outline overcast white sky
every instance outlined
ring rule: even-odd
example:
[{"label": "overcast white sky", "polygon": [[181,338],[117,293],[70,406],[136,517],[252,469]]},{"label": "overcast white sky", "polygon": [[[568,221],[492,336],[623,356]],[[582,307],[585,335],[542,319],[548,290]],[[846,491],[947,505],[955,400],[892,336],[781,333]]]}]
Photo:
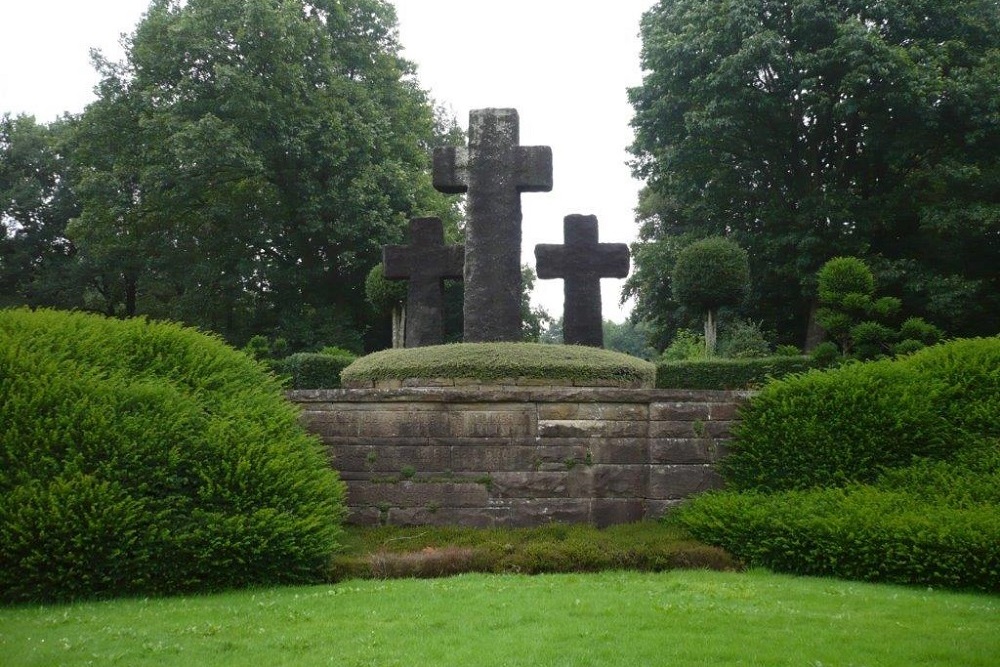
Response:
[{"label": "overcast white sky", "polygon": [[[534,246],[538,243],[562,243],[562,217],[574,213],[598,215],[601,242],[631,242],[635,237],[634,210],[639,184],[630,177],[626,148],[632,139],[626,89],[641,82],[638,33],[640,16],[655,0],[616,0],[612,2],[581,2],[577,0],[395,0],[404,55],[417,64],[420,81],[437,101],[451,107],[462,125],[467,126],[469,109],[512,106],[520,112],[522,145],[551,145],[554,156],[554,187],[552,192],[523,194],[523,261],[534,266]],[[120,34],[131,32],[148,5],[148,0],[27,0],[0,0],[0,113],[30,113],[46,123],[64,112],[79,113],[92,98],[97,78],[88,58],[93,46],[117,58]],[[537,282],[534,299],[556,317],[562,314],[562,280]],[[621,321],[629,310],[618,306],[622,280],[602,280],[604,317]]]}]

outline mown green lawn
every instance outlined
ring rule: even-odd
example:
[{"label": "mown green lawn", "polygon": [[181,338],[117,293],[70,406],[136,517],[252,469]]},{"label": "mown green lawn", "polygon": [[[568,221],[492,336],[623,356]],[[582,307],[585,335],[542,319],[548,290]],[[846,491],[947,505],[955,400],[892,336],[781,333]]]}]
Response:
[{"label": "mown green lawn", "polygon": [[380,666],[623,665],[757,665],[769,667],[898,666],[994,667],[1000,663],[1000,597],[774,575],[759,571],[744,573],[679,571],[663,573],[620,572],[530,576],[477,574],[432,580],[353,580],[331,585],[236,592],[210,596],[0,608],[0,664],[5,667],[75,665],[155,665],[159,667],[374,665]]}]

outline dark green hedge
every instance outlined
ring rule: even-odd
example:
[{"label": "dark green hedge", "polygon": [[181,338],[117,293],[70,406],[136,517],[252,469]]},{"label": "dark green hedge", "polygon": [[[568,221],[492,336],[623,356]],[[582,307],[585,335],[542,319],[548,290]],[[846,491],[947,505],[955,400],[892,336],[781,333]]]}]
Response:
[{"label": "dark green hedge", "polygon": [[773,491],[873,481],[885,469],[906,465],[916,457],[946,458],[974,438],[1000,435],[1000,338],[958,341],[926,349],[902,359],[850,364],[832,370],[811,372],[768,383],[751,401],[734,433],[735,441],[721,471],[733,488]]},{"label": "dark green hedge", "polygon": [[656,386],[660,388],[677,389],[733,390],[754,388],[762,385],[770,379],[803,372],[815,368],[817,364],[811,358],[802,356],[778,356],[776,357],[737,359],[716,359],[673,361],[662,361],[657,364],[656,379]]},{"label": "dark green hedge", "polygon": [[0,310],[0,596],[3,601],[66,599],[93,596],[153,594],[224,588],[255,583],[316,581],[324,576],[339,541],[344,489],[316,439],[304,432],[278,381],[245,355],[208,336],[174,325],[48,311]]},{"label": "dark green hedge", "polygon": [[682,508],[673,518],[696,537],[724,549],[746,563],[783,572],[905,584],[932,585],[1000,592],[1000,504],[982,503],[959,507],[929,501],[918,491],[902,491],[857,485],[844,488],[786,492],[774,494],[723,492],[707,494]]},{"label": "dark green hedge", "polygon": [[280,360],[272,361],[270,365],[275,373],[288,379],[289,389],[316,389],[337,388],[341,387],[341,372],[354,361],[357,357],[345,355],[333,355],[322,353],[297,353]]},{"label": "dark green hedge", "polygon": [[671,517],[705,542],[724,548],[746,562],[788,572],[890,582],[1000,591],[1000,338],[953,341],[898,360],[851,364],[827,372],[813,372],[768,384],[744,409],[731,452],[720,468],[731,490],[699,496]]}]

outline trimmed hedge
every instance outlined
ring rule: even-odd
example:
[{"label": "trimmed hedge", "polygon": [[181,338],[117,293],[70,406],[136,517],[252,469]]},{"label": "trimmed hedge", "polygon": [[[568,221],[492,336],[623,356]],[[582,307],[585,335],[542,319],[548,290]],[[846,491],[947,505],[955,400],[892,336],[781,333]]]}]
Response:
[{"label": "trimmed hedge", "polygon": [[0,599],[7,601],[66,599],[94,596],[159,594],[268,583],[319,581],[325,576],[339,539],[345,490],[317,441],[300,427],[297,410],[283,398],[282,386],[257,363],[214,338],[180,326],[136,320],[120,321],[82,314],[47,311],[0,310],[0,516]]},{"label": "trimmed hedge", "polygon": [[323,353],[295,353],[283,359],[270,362],[270,366],[275,373],[288,379],[289,389],[306,389],[337,388],[341,386],[341,372],[357,359],[352,355],[334,355]]},{"label": "trimmed hedge", "polygon": [[918,491],[904,491],[857,485],[844,488],[792,491],[774,494],[724,492],[708,493],[680,509],[672,519],[692,532],[694,536],[731,553],[744,562],[783,572],[905,584],[935,585],[1000,592],[1000,505],[984,503],[959,507],[927,501]]},{"label": "trimmed hedge", "polygon": [[731,453],[720,468],[733,490],[701,495],[669,517],[708,543],[722,547],[748,563],[793,573],[837,576],[866,580],[1000,591],[1000,338],[957,341],[925,350],[900,360],[853,364],[825,372],[814,372],[769,384],[744,409]]},{"label": "trimmed hedge", "polygon": [[958,341],[926,349],[902,359],[850,364],[824,372],[816,371],[771,382],[743,410],[730,453],[720,468],[728,483],[735,488],[774,491],[874,481],[885,469],[907,465],[915,457],[946,458],[971,439],[986,436],[1000,436],[1000,338]]},{"label": "trimmed hedge", "polygon": [[662,361],[657,364],[656,375],[656,384],[657,388],[712,390],[736,390],[758,387],[773,378],[778,378],[816,368],[817,364],[811,358],[803,356],[776,356],[761,358],[725,359],[720,358],[676,361]]},{"label": "trimmed hedge", "polygon": [[344,384],[367,381],[402,380],[414,378],[451,378],[474,379],[487,383],[510,379],[570,380],[581,383],[593,382],[597,384],[610,383],[625,386],[653,386],[656,368],[653,364],[632,356],[612,351],[582,346],[523,343],[461,343],[417,348],[383,350],[360,358],[342,372]]}]

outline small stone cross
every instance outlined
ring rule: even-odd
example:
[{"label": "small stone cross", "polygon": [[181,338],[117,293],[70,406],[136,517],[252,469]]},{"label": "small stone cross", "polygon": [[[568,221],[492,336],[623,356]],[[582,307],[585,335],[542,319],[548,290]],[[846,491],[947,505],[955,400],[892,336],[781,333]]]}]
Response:
[{"label": "small stone cross", "polygon": [[519,117],[515,109],[479,109],[470,112],[468,148],[435,148],[433,164],[433,181],[435,189],[447,193],[467,192],[466,259],[464,271],[464,341],[469,342],[516,341],[521,340],[521,271],[520,258],[522,235],[520,193],[552,190],[552,153],[549,147],[524,147],[519,145]]},{"label": "small stone cross", "polygon": [[537,275],[539,279],[553,279],[560,278],[564,280],[564,343],[599,347],[603,347],[603,339],[600,280],[606,277],[625,278],[629,272],[629,250],[625,243],[598,243],[598,222],[596,216],[570,215],[564,218],[564,245],[538,244],[535,249]]},{"label": "small stone cross", "polygon": [[405,348],[442,344],[443,340],[443,279],[462,279],[464,256],[464,245],[444,245],[443,225],[439,218],[416,218],[410,220],[409,246],[384,246],[383,252],[384,276],[392,280],[408,279],[408,288],[406,312]]}]

